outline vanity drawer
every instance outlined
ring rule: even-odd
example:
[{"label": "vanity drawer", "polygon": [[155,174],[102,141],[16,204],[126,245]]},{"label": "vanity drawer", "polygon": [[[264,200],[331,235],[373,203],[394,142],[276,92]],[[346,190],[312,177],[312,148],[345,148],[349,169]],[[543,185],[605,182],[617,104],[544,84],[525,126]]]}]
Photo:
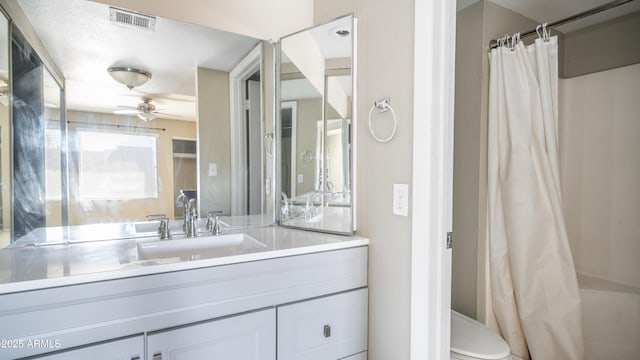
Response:
[{"label": "vanity drawer", "polygon": [[367,350],[367,337],[368,293],[367,288],[361,289],[330,296],[278,307],[277,316],[278,360],[287,360],[320,359],[324,360],[341,359]]}]

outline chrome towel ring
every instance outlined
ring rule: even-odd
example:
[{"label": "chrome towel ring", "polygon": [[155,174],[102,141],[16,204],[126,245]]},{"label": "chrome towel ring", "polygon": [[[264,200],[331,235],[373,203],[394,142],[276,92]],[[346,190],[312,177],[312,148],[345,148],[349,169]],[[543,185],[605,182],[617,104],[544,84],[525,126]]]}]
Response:
[{"label": "chrome towel ring", "polygon": [[[370,110],[368,119],[369,129],[372,136],[375,140],[381,143],[386,143],[393,139],[395,135],[397,128],[397,117],[395,112],[391,106],[389,98],[385,98],[378,101],[375,101],[373,105]],[[391,112],[393,119],[393,128],[391,134],[386,138],[381,138],[376,135],[373,129],[372,122],[374,111],[375,110],[381,113],[389,111]]]}]

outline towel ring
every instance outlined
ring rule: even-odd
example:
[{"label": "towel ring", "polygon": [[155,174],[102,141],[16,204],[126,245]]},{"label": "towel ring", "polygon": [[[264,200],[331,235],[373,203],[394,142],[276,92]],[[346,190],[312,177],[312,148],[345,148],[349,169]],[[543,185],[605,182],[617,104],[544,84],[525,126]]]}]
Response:
[{"label": "towel ring", "polygon": [[273,154],[273,143],[274,137],[273,133],[269,132],[264,137],[264,145],[267,157],[268,156],[272,156]]},{"label": "towel ring", "polygon": [[[375,102],[371,108],[369,114],[369,121],[368,123],[370,132],[373,138],[377,141],[381,143],[386,143],[393,139],[395,135],[397,128],[397,117],[395,112],[391,106],[389,97]],[[373,129],[372,122],[374,110],[378,110],[381,114],[390,110],[393,117],[393,128],[391,134],[386,138],[381,138],[376,135]]]}]

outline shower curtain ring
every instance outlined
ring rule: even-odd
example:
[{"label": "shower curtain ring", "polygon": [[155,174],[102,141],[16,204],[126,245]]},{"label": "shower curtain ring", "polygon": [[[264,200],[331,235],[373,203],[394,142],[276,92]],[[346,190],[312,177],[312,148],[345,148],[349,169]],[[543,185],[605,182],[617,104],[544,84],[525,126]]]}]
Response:
[{"label": "shower curtain ring", "polygon": [[548,28],[548,23],[543,23],[542,26],[544,41],[549,41],[550,39],[550,32]]}]

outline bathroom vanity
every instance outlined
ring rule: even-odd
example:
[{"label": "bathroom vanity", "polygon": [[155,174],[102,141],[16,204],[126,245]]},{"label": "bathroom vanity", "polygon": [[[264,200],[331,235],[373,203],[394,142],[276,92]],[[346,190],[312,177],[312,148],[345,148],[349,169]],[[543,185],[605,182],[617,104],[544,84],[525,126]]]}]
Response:
[{"label": "bathroom vanity", "polygon": [[[171,257],[173,249],[151,255],[141,256],[141,249],[155,240],[136,239],[0,249],[0,359],[11,359],[37,355],[44,359],[116,358],[121,359],[203,359],[204,355],[228,359],[366,359],[367,341],[367,239],[317,233],[276,227],[243,230],[242,235],[257,241],[264,246],[243,247],[241,240],[234,251],[229,250],[224,257],[203,248],[182,251],[179,257]],[[173,242],[216,241],[236,234],[164,241],[169,247]],[[28,264],[56,264],[51,267],[29,268]],[[60,263],[64,268],[61,276],[56,275]]]},{"label": "bathroom vanity", "polygon": [[[366,359],[368,315],[367,264],[368,239],[353,236],[356,192],[354,185],[356,116],[354,109],[356,19],[351,15],[282,38],[277,44],[117,8],[98,2],[28,0],[0,1],[0,31],[7,31],[9,43],[0,43],[0,80],[10,85],[10,104],[0,103],[0,120],[9,119],[11,139],[0,140],[3,157],[0,175],[0,292],[0,358],[157,360],[164,359]],[[129,61],[145,67],[146,78],[163,79],[115,89],[109,77],[105,84],[91,80],[117,65],[139,74]],[[141,42],[150,49],[189,57],[195,50],[222,48],[211,55],[202,55],[164,73],[166,55],[139,51]],[[154,100],[144,96],[136,107],[106,99],[107,95],[130,94],[134,86],[143,94],[156,93]],[[157,23],[158,31],[139,31],[116,21],[124,15]],[[175,207],[175,189],[197,190],[183,209]],[[217,236],[218,226],[206,226],[206,213],[223,215],[228,226]],[[193,108],[194,116],[178,116],[175,100]],[[92,31],[77,32],[79,19],[92,23]],[[169,108],[156,115],[151,100]],[[225,64],[199,60],[221,58],[218,53],[227,55]],[[57,19],[55,30],[48,30],[46,19]],[[86,51],[100,42],[103,54]],[[84,64],[79,70],[64,59]],[[89,104],[97,98],[108,105]],[[96,83],[100,90],[82,87]],[[116,50],[107,50],[111,38]]]}]

